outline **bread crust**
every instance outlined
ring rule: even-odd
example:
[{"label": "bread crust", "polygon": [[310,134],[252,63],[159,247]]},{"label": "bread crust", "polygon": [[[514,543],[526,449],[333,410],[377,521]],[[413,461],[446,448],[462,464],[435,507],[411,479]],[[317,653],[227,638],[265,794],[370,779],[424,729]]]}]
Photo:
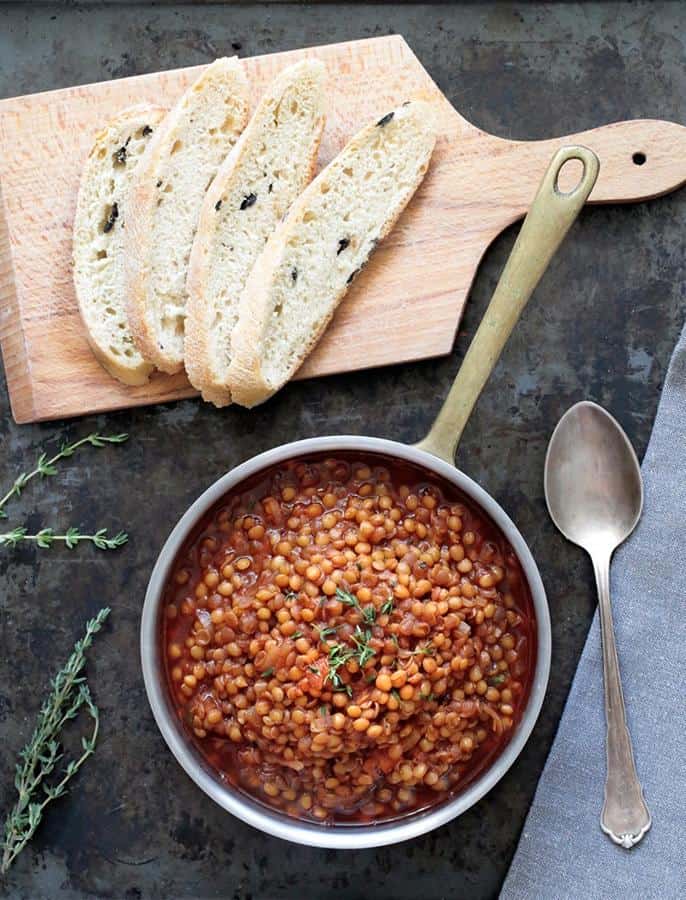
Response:
[{"label": "bread crust", "polygon": [[[72,252],[73,276],[76,297],[88,342],[96,359],[114,378],[129,386],[139,386],[147,383],[154,366],[143,357],[137,365],[125,364],[105,346],[91,330],[88,324],[87,312],[92,300],[91,292],[93,285],[84,281],[77,272],[77,237],[81,227],[88,228],[90,218],[86,205],[86,197],[90,189],[91,179],[97,176],[95,162],[103,151],[110,150],[113,133],[125,131],[129,125],[132,130],[149,125],[158,126],[166,114],[166,108],[152,104],[140,103],[122,110],[115,116],[97,133],[83,169],[80,181],[73,230],[74,235]],[[128,220],[130,191],[123,216]],[[123,200],[119,198],[120,214]]]},{"label": "bread crust", "polygon": [[248,83],[243,69],[236,57],[218,59],[208,67],[180,98],[167,115],[151,140],[137,168],[131,193],[131,210],[126,235],[126,257],[125,261],[127,310],[130,327],[136,345],[145,358],[150,359],[161,371],[171,374],[182,371],[183,363],[159,345],[156,311],[148,296],[152,288],[151,253],[155,231],[154,226],[158,195],[157,180],[161,166],[169,157],[177,131],[185,121],[193,94],[198,91],[215,76],[218,67],[223,67],[229,88],[242,104],[242,120],[235,125],[238,132],[242,131],[248,116]]},{"label": "bread crust", "polygon": [[232,193],[232,180],[239,177],[239,169],[255,150],[255,145],[261,138],[265,118],[272,104],[280,102],[282,96],[292,85],[305,87],[308,80],[314,83],[314,91],[318,109],[318,118],[296,194],[309,183],[314,175],[325,118],[323,85],[325,69],[322,63],[315,59],[302,61],[285,69],[274,79],[261,99],[249,123],[220,168],[205,197],[190,258],[187,282],[188,301],[184,347],[185,367],[191,383],[200,391],[204,399],[219,407],[231,404],[231,391],[229,385],[220,380],[212,369],[211,321],[215,311],[210,306],[208,291],[209,275],[213,261],[212,250],[218,223],[216,207],[223,197]]},{"label": "bread crust", "polygon": [[[291,378],[320,339],[349,287],[346,283],[333,298],[327,313],[312,334],[294,363],[277,385],[270,385],[264,374],[260,352],[272,310],[270,292],[273,280],[292,232],[301,221],[311,197],[317,192],[322,181],[340,177],[347,160],[357,152],[375,134],[380,122],[375,122],[367,126],[355,135],[339,154],[309,185],[294,204],[285,220],[274,232],[252,270],[240,301],[240,315],[232,337],[232,358],[228,376],[233,401],[249,408],[264,402]],[[402,196],[400,202],[390,210],[377,236],[380,241],[389,233],[421,183],[427,170],[435,142],[432,108],[424,101],[412,101],[393,111],[393,117],[419,116],[426,126],[428,139],[423,161],[419,162],[416,178]]]}]

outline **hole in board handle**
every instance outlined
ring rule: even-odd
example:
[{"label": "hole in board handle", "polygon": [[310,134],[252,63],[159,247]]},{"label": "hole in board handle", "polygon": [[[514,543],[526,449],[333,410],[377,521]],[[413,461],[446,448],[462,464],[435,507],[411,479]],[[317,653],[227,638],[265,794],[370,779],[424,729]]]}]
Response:
[{"label": "hole in board handle", "polygon": [[571,194],[580,184],[584,174],[584,166],[581,160],[573,158],[566,160],[558,172],[555,184],[555,190],[562,194]]},{"label": "hole in board handle", "polygon": [[632,156],[632,160],[635,165],[641,166],[645,164],[647,160],[646,154],[642,152],[635,152]]}]

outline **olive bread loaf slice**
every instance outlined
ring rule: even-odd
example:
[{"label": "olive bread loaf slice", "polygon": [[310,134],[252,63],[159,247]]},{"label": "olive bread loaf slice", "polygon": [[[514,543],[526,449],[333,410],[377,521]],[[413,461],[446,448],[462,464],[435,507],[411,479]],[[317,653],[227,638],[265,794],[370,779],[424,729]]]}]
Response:
[{"label": "olive bread loaf slice", "polygon": [[239,299],[248,274],[269,236],[313,175],[324,122],[324,65],[316,60],[304,60],[284,70],[271,85],[259,103],[247,127],[221,166],[204,199],[190,259],[187,286],[188,297],[185,324],[185,368],[192,384],[201,391],[204,398],[222,407],[232,401],[227,382],[231,334],[237,319]]},{"label": "olive bread loaf slice", "polygon": [[210,64],[178,101],[157,130],[136,170],[132,186],[125,242],[128,315],[133,337],[141,353],[163,371],[170,373],[178,372],[183,366],[183,341],[188,261],[204,196],[221,163],[242,132],[248,116],[248,84],[241,65],[235,58],[221,58]]},{"label": "olive bread loaf slice", "polygon": [[292,376],[319,339],[348,288],[378,242],[387,235],[424,177],[436,142],[430,105],[414,100],[393,111],[357,134],[331,163],[308,186],[270,238],[248,277],[240,302],[239,318],[233,333],[228,381],[234,401],[250,408],[268,398]]},{"label": "olive bread loaf slice", "polygon": [[124,280],[123,251],[124,230],[129,208],[129,191],[134,171],[153,134],[166,112],[162,107],[141,104],[121,111],[97,135],[82,171],[73,230],[73,276],[77,300],[89,343],[97,359],[109,373],[127,385],[140,385],[146,383],[153,368],[143,357],[134,345],[126,314]]}]

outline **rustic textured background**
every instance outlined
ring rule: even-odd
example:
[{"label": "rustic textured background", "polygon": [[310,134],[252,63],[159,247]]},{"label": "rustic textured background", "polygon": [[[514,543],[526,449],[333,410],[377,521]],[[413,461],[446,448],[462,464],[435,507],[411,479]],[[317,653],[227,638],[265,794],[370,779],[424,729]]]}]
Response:
[{"label": "rustic textured background", "polygon": [[[10,508],[10,524],[127,528],[133,540],[121,552],[1,550],[2,598],[0,617],[0,811],[10,806],[15,755],[28,736],[50,675],[65,658],[86,617],[107,602],[113,609],[110,626],[97,641],[89,673],[102,711],[102,737],[96,756],[81,772],[73,796],[54,805],[32,844],[0,886],[0,895],[13,898],[233,898],[272,900],[304,895],[318,899],[494,897],[504,877],[566,696],[594,605],[590,568],[581,552],[563,542],[547,518],[542,493],[542,466],[547,440],[559,416],[575,401],[590,397],[610,409],[625,426],[640,455],[646,446],[667,361],[686,311],[682,226],[686,191],[641,206],[586,209],[549,269],[472,417],[457,462],[501,501],[529,540],[548,589],[554,634],[552,678],[543,713],[524,753],[498,787],[461,819],[422,839],[396,847],[348,853],[303,849],[265,837],[222,812],[200,793],[176,765],[156,731],[144,694],[137,656],[138,619],[147,577],[161,543],[185,506],[220,473],[255,453],[294,438],[344,431],[415,440],[426,430],[474,331],[514,239],[514,229],[497,240],[482,264],[452,357],[410,366],[294,384],[258,411],[216,410],[193,401],[68,423],[17,427],[12,423],[3,382],[0,392],[2,448],[0,487],[31,464],[41,448],[97,429],[131,432],[129,445],[100,451],[86,450],[47,482],[32,485]],[[686,14],[680,3],[590,3],[576,4],[211,4],[5,4],[0,7],[0,97],[208,61],[231,52],[247,55],[392,32],[402,33],[460,112],[483,128],[515,139],[554,136],[625,118],[649,116],[686,122],[686,70],[683,38]]]}]

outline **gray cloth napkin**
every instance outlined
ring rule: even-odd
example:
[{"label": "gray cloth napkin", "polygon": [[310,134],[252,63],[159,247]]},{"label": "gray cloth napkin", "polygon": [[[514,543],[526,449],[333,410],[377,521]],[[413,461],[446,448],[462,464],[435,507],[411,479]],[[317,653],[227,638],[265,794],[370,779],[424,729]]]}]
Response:
[{"label": "gray cloth napkin", "polygon": [[686,328],[672,358],[654,427],[642,467],[645,489],[644,515],[635,532],[614,556],[611,581],[614,619],[629,728],[632,736],[638,773],[653,820],[652,828],[638,845],[629,852],[613,844],[599,828],[605,773],[602,664],[598,613],[594,618],[558,730],[501,894],[501,900],[582,898],[586,900],[653,900],[669,900],[686,897],[686,603]]}]

